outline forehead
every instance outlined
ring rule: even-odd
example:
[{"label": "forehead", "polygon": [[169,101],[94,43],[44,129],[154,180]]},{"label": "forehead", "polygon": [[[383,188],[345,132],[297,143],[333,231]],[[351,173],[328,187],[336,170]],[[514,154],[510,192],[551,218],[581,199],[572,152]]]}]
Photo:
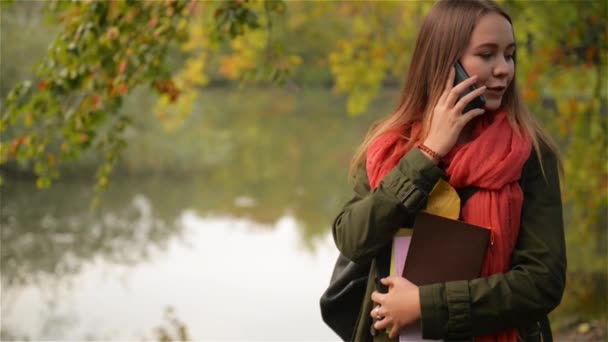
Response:
[{"label": "forehead", "polygon": [[469,45],[473,48],[480,45],[489,44],[494,44],[502,47],[506,47],[514,42],[512,27],[508,20],[499,14],[494,13],[490,13],[480,17],[472,33]]}]

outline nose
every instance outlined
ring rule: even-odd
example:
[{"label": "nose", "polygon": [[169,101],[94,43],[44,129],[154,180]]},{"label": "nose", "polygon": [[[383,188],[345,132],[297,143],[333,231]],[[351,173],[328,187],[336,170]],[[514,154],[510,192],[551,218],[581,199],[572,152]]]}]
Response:
[{"label": "nose", "polygon": [[493,76],[497,78],[501,78],[509,75],[509,74],[511,70],[510,61],[508,60],[503,56],[500,57],[495,59],[495,64],[493,70]]}]

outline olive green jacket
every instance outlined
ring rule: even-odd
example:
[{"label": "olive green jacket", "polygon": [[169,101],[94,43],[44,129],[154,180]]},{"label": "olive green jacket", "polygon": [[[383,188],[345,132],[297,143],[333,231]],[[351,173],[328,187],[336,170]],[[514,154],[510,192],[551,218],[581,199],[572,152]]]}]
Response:
[{"label": "olive green jacket", "polygon": [[[511,269],[507,273],[466,281],[457,281],[420,286],[421,320],[422,333],[424,339],[469,340],[474,336],[491,334],[505,329],[517,328],[523,341],[540,341],[540,321],[546,321],[546,315],[560,303],[565,285],[566,259],[558,167],[555,156],[543,148],[544,177],[534,149],[522,171],[520,182],[524,195],[520,230],[517,243],[513,252]],[[399,228],[412,226],[414,215],[425,206],[428,195],[440,177],[445,177],[445,173],[417,149],[412,149],[384,179],[377,188],[371,191],[365,169],[361,168],[355,179],[354,195],[334,221],[333,234],[337,247],[342,254],[356,263],[372,263],[367,288],[353,337],[355,341],[389,341],[385,331],[380,331],[374,338],[370,333],[371,319],[369,314],[373,306],[370,296],[375,287],[375,278],[379,275],[375,257],[384,249],[390,248],[393,237]]]}]

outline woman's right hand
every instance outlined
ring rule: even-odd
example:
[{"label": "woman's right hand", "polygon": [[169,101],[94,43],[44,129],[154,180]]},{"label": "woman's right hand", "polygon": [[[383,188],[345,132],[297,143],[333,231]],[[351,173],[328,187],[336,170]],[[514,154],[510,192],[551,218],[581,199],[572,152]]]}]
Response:
[{"label": "woman's right hand", "polygon": [[429,132],[423,144],[437,153],[441,156],[445,156],[452,148],[455,145],[462,130],[469,121],[485,112],[485,109],[473,109],[465,113],[462,113],[466,105],[476,97],[481,95],[487,90],[485,86],[480,87],[459,99],[461,93],[476,82],[477,78],[475,75],[454,86],[455,73],[455,69],[452,67],[446,85],[442,94],[433,110]]}]

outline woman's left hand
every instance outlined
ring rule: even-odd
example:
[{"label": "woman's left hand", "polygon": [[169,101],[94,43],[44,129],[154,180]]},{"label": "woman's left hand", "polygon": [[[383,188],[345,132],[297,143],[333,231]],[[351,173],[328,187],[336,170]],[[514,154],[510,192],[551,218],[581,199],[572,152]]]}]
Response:
[{"label": "woman's left hand", "polygon": [[387,327],[392,325],[388,338],[396,338],[403,327],[420,319],[421,313],[419,291],[418,287],[403,277],[393,276],[381,279],[382,284],[389,286],[389,292],[385,294],[380,293],[376,291],[373,292],[371,298],[376,304],[370,313],[371,317],[375,319],[382,318],[374,323],[374,328],[378,330],[386,329]]}]

